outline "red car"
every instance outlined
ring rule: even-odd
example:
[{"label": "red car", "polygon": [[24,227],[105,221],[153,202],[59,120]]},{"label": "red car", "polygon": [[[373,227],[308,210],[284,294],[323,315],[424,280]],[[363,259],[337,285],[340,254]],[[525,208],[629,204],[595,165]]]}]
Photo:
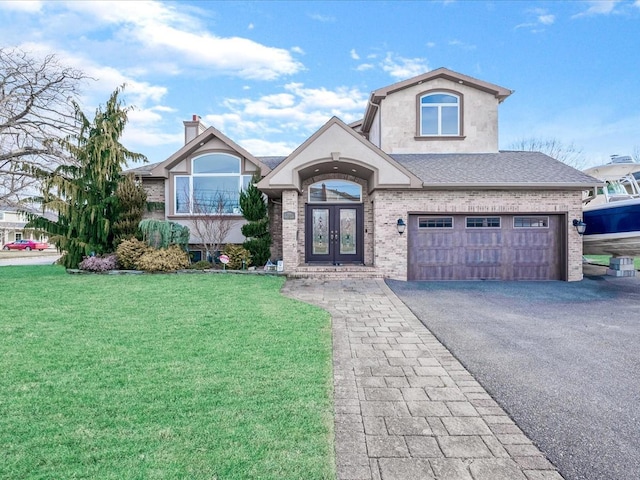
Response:
[{"label": "red car", "polygon": [[33,250],[37,250],[41,251],[48,248],[50,246],[46,243],[36,242],[32,240],[17,240],[17,241],[5,244],[3,247],[3,250],[25,250],[29,251]]}]

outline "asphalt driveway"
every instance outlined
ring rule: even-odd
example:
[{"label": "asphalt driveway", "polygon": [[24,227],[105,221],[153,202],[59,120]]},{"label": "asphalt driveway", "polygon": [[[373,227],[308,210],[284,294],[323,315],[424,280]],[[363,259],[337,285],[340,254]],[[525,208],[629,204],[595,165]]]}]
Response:
[{"label": "asphalt driveway", "polygon": [[557,467],[566,479],[637,480],[640,476],[640,278],[624,279],[595,276],[579,282],[411,282],[387,281],[389,286],[506,410]]}]

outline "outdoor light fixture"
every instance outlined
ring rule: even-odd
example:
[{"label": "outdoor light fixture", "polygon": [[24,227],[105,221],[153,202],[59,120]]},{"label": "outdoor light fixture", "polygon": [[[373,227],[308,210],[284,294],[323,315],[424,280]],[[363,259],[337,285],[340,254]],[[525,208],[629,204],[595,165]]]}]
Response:
[{"label": "outdoor light fixture", "polygon": [[404,232],[406,228],[406,225],[403,219],[401,218],[400,217],[397,221],[397,230],[400,235],[402,235]]},{"label": "outdoor light fixture", "polygon": [[583,221],[578,219],[574,219],[573,221],[573,225],[576,229],[579,235],[583,235],[585,232],[587,224]]}]

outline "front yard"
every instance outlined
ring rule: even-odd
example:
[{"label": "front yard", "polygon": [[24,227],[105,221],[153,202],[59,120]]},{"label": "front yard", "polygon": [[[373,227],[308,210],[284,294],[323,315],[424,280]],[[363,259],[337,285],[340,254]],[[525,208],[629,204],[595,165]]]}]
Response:
[{"label": "front yard", "polygon": [[67,275],[60,266],[28,267],[0,267],[2,298],[0,305],[0,355],[2,359],[0,399],[0,478],[25,479],[68,478],[133,479],[321,479],[334,477],[331,384],[331,336],[329,315],[321,310],[280,296],[283,278],[226,274],[206,275]]}]

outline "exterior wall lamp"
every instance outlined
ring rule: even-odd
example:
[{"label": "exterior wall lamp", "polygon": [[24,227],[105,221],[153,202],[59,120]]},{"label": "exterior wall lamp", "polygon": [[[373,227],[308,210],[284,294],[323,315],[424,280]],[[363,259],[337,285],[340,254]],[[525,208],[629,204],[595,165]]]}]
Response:
[{"label": "exterior wall lamp", "polygon": [[404,232],[406,228],[406,225],[403,219],[401,218],[400,217],[397,221],[397,230],[400,235],[402,235]]},{"label": "exterior wall lamp", "polygon": [[583,235],[585,233],[587,225],[583,220],[578,219],[574,219],[573,221],[573,225],[576,229],[579,235]]}]

